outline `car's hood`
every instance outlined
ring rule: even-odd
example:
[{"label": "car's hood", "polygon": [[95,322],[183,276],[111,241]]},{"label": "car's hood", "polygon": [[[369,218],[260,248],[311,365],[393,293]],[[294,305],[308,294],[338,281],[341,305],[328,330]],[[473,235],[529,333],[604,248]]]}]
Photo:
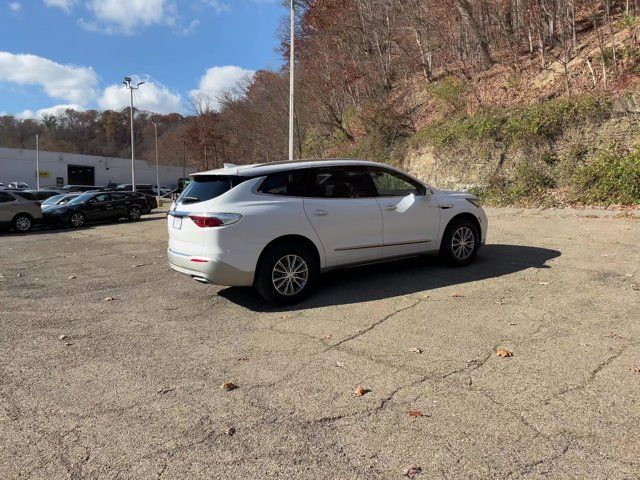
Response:
[{"label": "car's hood", "polygon": [[53,205],[51,206],[43,207],[42,212],[43,210],[43,214],[49,214],[51,215],[64,213],[72,210],[73,208],[71,206],[63,205]]},{"label": "car's hood", "polygon": [[462,198],[477,198],[477,196],[472,193],[466,191],[444,190],[435,190],[436,195],[443,197],[447,196],[451,197]]}]

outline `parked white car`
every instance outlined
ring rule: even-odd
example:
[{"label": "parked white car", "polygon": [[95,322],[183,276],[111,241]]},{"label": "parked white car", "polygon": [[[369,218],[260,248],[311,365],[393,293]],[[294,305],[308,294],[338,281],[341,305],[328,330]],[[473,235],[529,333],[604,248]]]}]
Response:
[{"label": "parked white car", "polygon": [[487,218],[476,197],[469,193],[440,191],[428,186],[416,178],[392,167],[374,162],[347,160],[322,160],[235,166],[192,175],[192,181],[171,207],[167,215],[169,238],[168,256],[170,267],[199,281],[229,286],[255,286],[264,299],[277,304],[290,304],[300,301],[311,291],[320,273],[330,269],[434,252],[440,252],[453,266],[463,266],[472,262],[487,233]]},{"label": "parked white car", "polygon": [[15,192],[7,190],[0,190],[0,229],[12,228],[16,232],[24,233],[30,231],[34,225],[42,220],[42,216],[41,205],[39,201],[28,199]]}]

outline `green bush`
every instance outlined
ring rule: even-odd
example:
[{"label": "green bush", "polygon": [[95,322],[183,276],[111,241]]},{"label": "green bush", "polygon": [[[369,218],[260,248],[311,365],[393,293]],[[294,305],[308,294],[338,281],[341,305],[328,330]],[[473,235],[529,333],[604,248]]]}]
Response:
[{"label": "green bush", "polygon": [[608,151],[601,154],[590,164],[580,167],[576,173],[573,180],[574,200],[584,203],[615,204],[634,205],[640,204],[640,150],[625,154]]},{"label": "green bush", "polygon": [[461,110],[466,106],[465,95],[467,88],[464,82],[455,77],[448,76],[438,82],[434,83],[428,88],[431,95],[441,106],[450,108],[457,112]]},{"label": "green bush", "polygon": [[592,120],[600,119],[609,114],[611,107],[610,103],[593,97],[582,97],[580,98],[558,99],[523,107],[492,109],[485,109],[472,116],[459,116],[426,125],[414,137],[411,142],[414,147],[425,143],[440,148],[448,146],[465,145],[485,140],[491,140],[513,146],[521,146],[525,144],[539,142],[559,136],[566,127]]}]

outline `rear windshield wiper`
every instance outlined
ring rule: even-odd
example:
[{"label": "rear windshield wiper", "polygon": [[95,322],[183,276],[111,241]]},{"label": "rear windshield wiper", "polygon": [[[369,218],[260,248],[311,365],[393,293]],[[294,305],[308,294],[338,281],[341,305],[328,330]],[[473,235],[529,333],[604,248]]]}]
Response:
[{"label": "rear windshield wiper", "polygon": [[199,202],[200,200],[200,199],[195,197],[191,197],[187,196],[180,199],[180,202],[183,203],[192,203]]}]

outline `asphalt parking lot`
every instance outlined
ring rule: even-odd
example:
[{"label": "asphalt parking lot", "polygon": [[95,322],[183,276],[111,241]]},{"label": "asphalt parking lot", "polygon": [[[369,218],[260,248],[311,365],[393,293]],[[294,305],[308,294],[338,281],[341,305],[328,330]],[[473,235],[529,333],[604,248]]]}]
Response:
[{"label": "asphalt parking lot", "polygon": [[[450,270],[431,258],[376,265],[326,275],[318,292],[304,304],[284,309],[268,308],[249,290],[202,285],[167,269],[164,215],[156,214],[141,222],[0,236],[0,478],[92,479],[157,478],[295,478],[306,479],[401,478],[412,465],[417,479],[462,478],[640,478],[640,220],[628,218],[600,218],[571,211],[553,212],[489,209],[490,235],[474,266]],[[229,381],[240,387],[227,392],[219,386]],[[510,358],[497,357],[500,347],[514,353]],[[359,398],[352,395],[358,385],[369,391]]]}]

